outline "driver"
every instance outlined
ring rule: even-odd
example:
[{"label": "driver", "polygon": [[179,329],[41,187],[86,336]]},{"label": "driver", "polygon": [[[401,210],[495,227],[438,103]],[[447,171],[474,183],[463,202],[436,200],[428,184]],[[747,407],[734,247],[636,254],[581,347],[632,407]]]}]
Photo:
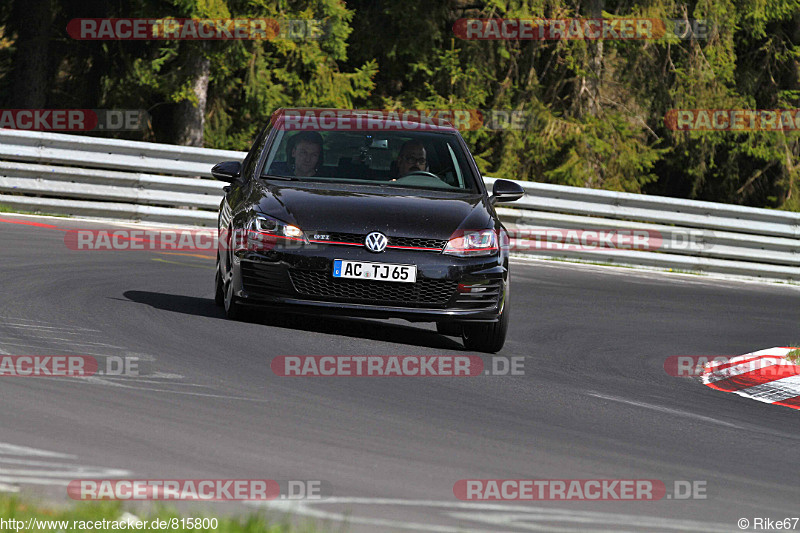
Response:
[{"label": "driver", "polygon": [[294,145],[291,151],[291,158],[294,162],[293,167],[293,174],[296,176],[315,176],[319,169],[319,164],[322,158],[323,139],[321,135],[314,131],[303,131],[295,136],[292,140]]},{"label": "driver", "polygon": [[402,177],[414,172],[425,171],[429,171],[426,150],[422,142],[418,140],[410,140],[402,145],[397,161],[398,177]]}]

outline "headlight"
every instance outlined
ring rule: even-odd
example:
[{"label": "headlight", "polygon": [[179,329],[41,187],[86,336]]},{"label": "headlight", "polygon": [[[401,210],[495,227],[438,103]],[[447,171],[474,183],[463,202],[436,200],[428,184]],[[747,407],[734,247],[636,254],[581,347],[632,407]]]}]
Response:
[{"label": "headlight", "polygon": [[494,230],[490,229],[476,231],[458,230],[451,237],[442,253],[462,257],[488,256],[496,254],[498,250],[497,236]]},{"label": "headlight", "polygon": [[250,219],[244,231],[240,231],[235,237],[236,250],[260,251],[271,250],[277,247],[285,247],[291,243],[301,245],[306,242],[305,235],[301,229],[269,216],[259,214]]},{"label": "headlight", "polygon": [[274,218],[263,215],[257,215],[251,220],[249,229],[258,233],[266,233],[293,239],[297,239],[304,240],[304,235],[301,229],[295,226],[287,224]]}]

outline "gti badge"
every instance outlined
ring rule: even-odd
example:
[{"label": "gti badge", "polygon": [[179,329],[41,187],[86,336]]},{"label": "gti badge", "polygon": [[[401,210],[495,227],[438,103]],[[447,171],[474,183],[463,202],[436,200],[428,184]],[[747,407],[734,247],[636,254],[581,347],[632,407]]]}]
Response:
[{"label": "gti badge", "polygon": [[368,234],[365,240],[365,244],[366,248],[372,252],[383,252],[388,244],[388,240],[386,236],[379,232],[373,232]]}]

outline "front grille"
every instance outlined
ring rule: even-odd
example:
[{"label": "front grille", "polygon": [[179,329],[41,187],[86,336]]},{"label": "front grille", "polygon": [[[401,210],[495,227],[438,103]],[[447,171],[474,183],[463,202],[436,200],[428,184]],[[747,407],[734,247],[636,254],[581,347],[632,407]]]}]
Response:
[{"label": "front grille", "polygon": [[388,237],[388,245],[391,246],[414,247],[433,248],[440,250],[444,248],[447,243],[447,240],[441,240],[424,238],[402,237]]},{"label": "front grille", "polygon": [[[388,246],[393,246],[423,248],[430,248],[440,250],[444,248],[447,243],[446,240],[423,238],[392,236],[388,236]],[[363,245],[366,238],[366,234],[360,234],[336,232],[321,233],[330,236],[326,241],[353,244],[358,244]],[[314,239],[314,233],[310,237]]]},{"label": "front grille", "polygon": [[[326,240],[345,243],[359,244],[363,244],[366,236],[358,234],[335,232],[323,233],[330,237]],[[313,233],[311,238],[314,238]]]},{"label": "front grille", "polygon": [[444,306],[454,293],[457,283],[453,281],[428,279],[419,279],[414,283],[404,283],[368,280],[334,279],[331,273],[326,271],[290,270],[290,277],[298,293],[317,298],[336,300],[342,300],[363,303],[400,305],[408,307],[429,307]]},{"label": "front grille", "polygon": [[266,263],[262,263],[250,261],[242,261],[241,266],[241,272],[243,284],[243,288],[248,292],[258,294],[271,295],[292,293],[292,289],[290,281],[285,267]]}]

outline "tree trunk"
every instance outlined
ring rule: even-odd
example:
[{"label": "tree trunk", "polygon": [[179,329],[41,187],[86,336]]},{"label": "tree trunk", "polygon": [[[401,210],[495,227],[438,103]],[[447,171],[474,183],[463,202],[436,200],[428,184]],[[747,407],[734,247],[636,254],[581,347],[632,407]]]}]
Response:
[{"label": "tree trunk", "polygon": [[[786,161],[783,167],[783,171],[785,175],[785,187],[780,199],[778,207],[784,207],[800,193],[800,184],[798,184],[798,176],[800,173],[797,163],[800,152],[800,143],[795,139],[790,142],[786,148]],[[790,62],[790,70],[791,74],[787,85],[790,90],[800,90],[800,61],[796,58]],[[800,41],[800,13],[796,13],[792,19],[792,25],[793,29],[791,43],[797,45]],[[800,205],[797,200],[793,200],[795,205]]]},{"label": "tree trunk", "polygon": [[[601,114],[600,96],[603,73],[603,41],[598,39],[586,41],[587,56],[586,61],[586,67],[589,72],[587,76],[582,76],[577,100],[579,118],[587,115],[596,118]],[[605,168],[600,156],[590,144],[586,152],[586,163],[589,176],[583,186],[594,188],[601,187],[605,180]],[[604,6],[604,0],[588,0],[588,18],[597,19],[602,18],[602,10]]]},{"label": "tree trunk", "polygon": [[[586,114],[597,116],[601,110],[599,102],[602,78],[603,62],[603,40],[586,40],[587,61],[586,65],[589,75],[580,77],[577,89],[576,100],[577,116],[581,117]],[[587,18],[601,19],[605,0],[589,0],[586,11]]]},{"label": "tree trunk", "polygon": [[205,116],[210,75],[210,61],[201,50],[189,48],[186,69],[186,76],[191,80],[192,90],[197,100],[197,105],[187,99],[178,104],[177,112],[175,119],[176,143],[182,145],[203,147]]},{"label": "tree trunk", "polygon": [[18,34],[12,79],[12,86],[10,108],[42,108],[46,107],[50,77],[48,56],[53,10],[52,0],[16,0],[12,8],[11,26]]},{"label": "tree trunk", "polygon": [[[590,54],[590,67],[591,75],[587,81],[588,95],[587,104],[587,112],[593,116],[597,116],[600,111],[600,96],[603,68],[603,40],[596,40],[588,41],[588,50]],[[601,18],[604,5],[604,0],[590,0],[590,17],[596,19]]]}]

